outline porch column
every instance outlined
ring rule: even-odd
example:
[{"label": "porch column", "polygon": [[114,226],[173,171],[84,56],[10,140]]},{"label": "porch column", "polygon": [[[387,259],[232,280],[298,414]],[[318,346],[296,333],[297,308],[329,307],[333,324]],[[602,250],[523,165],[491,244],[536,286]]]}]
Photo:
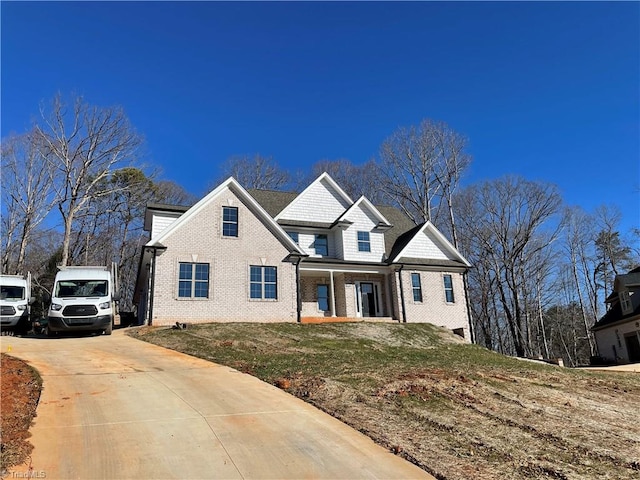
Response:
[{"label": "porch column", "polygon": [[391,281],[390,274],[384,274],[385,283],[384,281],[385,297],[385,307],[386,311],[384,312],[382,316],[389,317],[393,317],[393,310],[391,300],[391,295],[390,291],[391,291],[390,285]]},{"label": "porch column", "polygon": [[330,272],[330,289],[331,293],[330,297],[331,303],[331,315],[332,317],[336,317],[335,296],[334,275],[334,273],[332,269]]}]

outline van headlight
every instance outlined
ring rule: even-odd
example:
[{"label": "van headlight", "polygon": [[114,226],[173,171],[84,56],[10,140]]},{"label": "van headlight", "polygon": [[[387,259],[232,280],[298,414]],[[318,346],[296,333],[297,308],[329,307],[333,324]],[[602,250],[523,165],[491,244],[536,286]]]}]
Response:
[{"label": "van headlight", "polygon": [[50,307],[52,311],[58,311],[62,309],[62,305],[60,304],[58,304],[52,303]]},{"label": "van headlight", "polygon": [[22,311],[26,310],[26,305],[18,305],[16,306],[17,310]]},{"label": "van headlight", "polygon": [[110,308],[110,302],[103,302],[105,303],[101,303],[98,305],[99,309],[106,309]]}]

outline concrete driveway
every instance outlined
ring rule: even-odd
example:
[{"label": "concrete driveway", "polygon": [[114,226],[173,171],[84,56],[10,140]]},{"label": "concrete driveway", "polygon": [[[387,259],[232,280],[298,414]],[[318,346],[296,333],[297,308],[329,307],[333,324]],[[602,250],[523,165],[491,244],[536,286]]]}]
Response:
[{"label": "concrete driveway", "polygon": [[[34,446],[31,462],[31,478],[93,479],[272,479],[433,478],[420,469],[375,444],[367,437],[287,393],[238,371],[130,338],[119,329],[111,336],[48,339],[1,337],[1,351],[28,361],[43,376],[44,386],[30,440]],[[14,469],[13,478],[26,475],[28,465]]]}]

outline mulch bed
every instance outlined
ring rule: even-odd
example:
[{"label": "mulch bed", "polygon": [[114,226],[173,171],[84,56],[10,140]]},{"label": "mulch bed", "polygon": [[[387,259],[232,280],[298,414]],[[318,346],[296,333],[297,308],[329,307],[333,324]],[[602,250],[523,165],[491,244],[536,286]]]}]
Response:
[{"label": "mulch bed", "polygon": [[0,371],[1,393],[0,397],[1,415],[0,438],[0,471],[4,472],[11,467],[26,462],[34,447],[28,441],[30,434],[28,430],[36,413],[36,408],[39,400],[42,387],[42,381],[36,371],[23,361],[5,354],[0,354]]}]

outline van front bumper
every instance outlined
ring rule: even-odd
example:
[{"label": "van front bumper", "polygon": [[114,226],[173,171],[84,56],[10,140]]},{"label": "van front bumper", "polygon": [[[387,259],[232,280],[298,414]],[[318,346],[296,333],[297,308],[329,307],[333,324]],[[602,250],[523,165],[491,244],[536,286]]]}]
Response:
[{"label": "van front bumper", "polygon": [[54,332],[75,331],[96,331],[105,329],[112,324],[112,315],[102,315],[104,316],[88,317],[48,317],[48,326],[49,330]]}]

